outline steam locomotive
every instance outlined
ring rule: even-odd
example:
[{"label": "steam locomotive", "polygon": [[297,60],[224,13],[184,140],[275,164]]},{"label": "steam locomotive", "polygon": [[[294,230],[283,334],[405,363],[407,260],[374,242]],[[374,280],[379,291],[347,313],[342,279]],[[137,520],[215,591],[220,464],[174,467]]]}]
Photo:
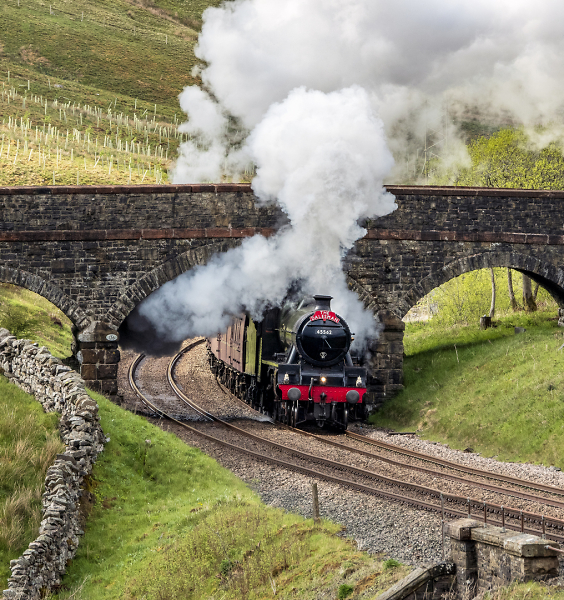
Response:
[{"label": "steam locomotive", "polygon": [[350,348],[353,337],[345,320],[330,310],[331,296],[317,295],[302,300],[299,304],[288,303],[281,309],[276,308],[267,312],[261,322],[255,322],[248,314],[234,317],[226,332],[207,339],[209,363],[213,373],[234,394],[258,410],[286,424],[297,426],[311,420],[321,427],[329,426],[345,430],[350,419],[364,418],[364,396],[366,392],[367,370],[352,359]]}]

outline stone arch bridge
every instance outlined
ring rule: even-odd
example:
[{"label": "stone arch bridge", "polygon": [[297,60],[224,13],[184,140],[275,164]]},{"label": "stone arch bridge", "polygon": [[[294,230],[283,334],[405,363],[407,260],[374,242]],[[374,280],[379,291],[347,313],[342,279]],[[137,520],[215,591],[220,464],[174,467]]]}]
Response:
[{"label": "stone arch bridge", "polygon": [[[271,236],[286,220],[277,206],[259,204],[247,184],[206,185],[105,187],[28,187],[0,188],[0,280],[37,292],[57,306],[73,321],[75,337],[74,350],[81,362],[81,374],[91,388],[110,395],[117,393],[118,327],[138,303],[163,284],[195,266],[205,264],[213,254],[235,247],[244,238],[258,233]],[[484,267],[509,267],[525,273],[548,290],[560,305],[564,307],[564,192],[504,189],[388,186],[388,190],[397,197],[398,209],[391,215],[366,223],[367,233],[348,254],[343,263],[351,287],[384,324],[384,331],[372,348],[370,388],[372,401],[378,403],[402,388],[403,336],[402,318],[413,305],[435,287],[463,273]]]}]

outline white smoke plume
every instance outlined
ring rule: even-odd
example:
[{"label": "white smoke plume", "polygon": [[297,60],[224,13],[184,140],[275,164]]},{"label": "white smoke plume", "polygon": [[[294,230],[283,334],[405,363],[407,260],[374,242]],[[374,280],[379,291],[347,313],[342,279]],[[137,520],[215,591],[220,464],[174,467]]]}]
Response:
[{"label": "white smoke plume", "polygon": [[446,160],[465,160],[465,151],[455,124],[478,114],[481,121],[524,123],[527,127],[562,119],[564,91],[564,3],[558,0],[426,0],[284,0],[236,0],[205,11],[197,49],[202,86],[186,88],[179,100],[189,119],[181,128],[193,138],[182,146],[173,177],[175,184],[239,179],[252,163],[258,169],[252,187],[261,200],[276,200],[289,217],[290,225],[269,240],[255,238],[245,241],[240,248],[215,259],[212,264],[166,285],[144,302],[140,311],[169,337],[213,333],[227,324],[227,315],[244,307],[257,313],[268,304],[278,304],[293,281],[299,281],[305,291],[336,295],[336,307],[359,328],[371,333],[372,321],[363,317],[357,300],[348,292],[340,266],[342,255],[364,233],[357,223],[360,218],[380,216],[394,209],[393,199],[382,190],[382,181],[394,182],[409,173],[416,177],[428,132],[439,142],[432,149]]},{"label": "white smoke plume", "polygon": [[397,182],[408,156],[423,148],[425,132],[439,130],[445,152],[453,152],[458,142],[452,123],[479,114],[481,120],[520,123],[530,126],[562,119],[564,91],[564,4],[559,0],[426,0],[398,0],[392,3],[385,0],[291,0],[239,0],[206,10],[196,55],[206,63],[201,72],[203,87],[210,93],[183,105],[190,118],[188,128],[199,135],[200,145],[212,138],[224,148],[221,156],[214,145],[202,171],[187,144],[174,173],[174,181],[219,180],[223,174],[237,178],[250,158],[237,150],[226,128],[220,137],[212,135],[216,124],[197,119],[202,105],[213,104],[223,117],[230,116],[236,120],[235,130],[251,131],[274,102],[281,102],[294,89],[301,86],[329,93],[356,84],[369,92],[374,109],[380,116],[398,164],[388,180]]},{"label": "white smoke plume", "polygon": [[248,137],[244,149],[258,167],[253,184],[254,191],[263,200],[276,199],[291,222],[270,239],[259,236],[244,240],[241,246],[215,258],[208,265],[196,269],[163,286],[140,305],[139,313],[153,324],[159,334],[169,341],[180,341],[191,335],[212,335],[226,327],[230,317],[245,308],[258,318],[266,306],[280,304],[291,286],[298,282],[305,293],[325,293],[335,296],[335,305],[361,337],[375,335],[375,323],[371,316],[364,313],[355,295],[349,291],[341,265],[342,255],[366,232],[358,224],[358,219],[386,214],[396,208],[393,196],[382,189],[382,181],[393,165],[393,159],[386,145],[381,121],[373,113],[368,95],[364,89],[356,86],[327,94],[302,88],[294,89],[283,102],[273,104]]}]

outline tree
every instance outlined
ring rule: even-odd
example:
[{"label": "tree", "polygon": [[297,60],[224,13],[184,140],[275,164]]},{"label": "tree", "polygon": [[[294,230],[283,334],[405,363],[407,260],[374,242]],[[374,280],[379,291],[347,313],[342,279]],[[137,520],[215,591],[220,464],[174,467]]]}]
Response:
[{"label": "tree", "polygon": [[469,186],[535,189],[564,189],[564,156],[561,147],[553,141],[541,149],[535,147],[523,129],[507,128],[499,131],[488,137],[481,137],[470,143],[468,148],[471,164],[450,173],[451,184]]},{"label": "tree", "polygon": [[523,304],[526,312],[533,312],[537,310],[537,307],[535,299],[533,296],[531,281],[529,277],[523,274]]},{"label": "tree", "polygon": [[512,311],[516,311],[520,308],[515,298],[514,289],[513,290],[512,270],[509,268],[507,268],[508,291]]},{"label": "tree", "polygon": [[[441,175],[441,183],[445,183],[445,177],[449,177],[450,185],[536,189],[564,189],[564,157],[562,147],[555,142],[550,142],[543,148],[539,148],[532,143],[530,138],[522,128],[508,128],[500,130],[489,137],[482,136],[469,144],[468,148],[471,164]],[[533,294],[531,287],[531,280],[523,273],[523,304],[526,311],[536,311],[536,295],[538,284]],[[508,269],[508,289],[512,310],[517,310],[518,306],[514,296],[511,273]]]},{"label": "tree", "polygon": [[496,287],[495,274],[493,268],[490,268],[490,273],[492,292],[491,302],[489,314],[491,320],[494,316],[495,312],[496,296]]}]

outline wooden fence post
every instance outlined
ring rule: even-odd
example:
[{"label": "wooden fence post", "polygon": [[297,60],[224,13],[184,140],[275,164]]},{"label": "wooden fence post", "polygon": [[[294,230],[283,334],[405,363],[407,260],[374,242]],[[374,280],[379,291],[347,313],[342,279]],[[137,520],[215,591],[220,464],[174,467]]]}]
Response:
[{"label": "wooden fence post", "polygon": [[317,483],[312,483],[313,509],[313,516],[315,525],[320,523],[319,508],[319,503],[318,494]]}]

